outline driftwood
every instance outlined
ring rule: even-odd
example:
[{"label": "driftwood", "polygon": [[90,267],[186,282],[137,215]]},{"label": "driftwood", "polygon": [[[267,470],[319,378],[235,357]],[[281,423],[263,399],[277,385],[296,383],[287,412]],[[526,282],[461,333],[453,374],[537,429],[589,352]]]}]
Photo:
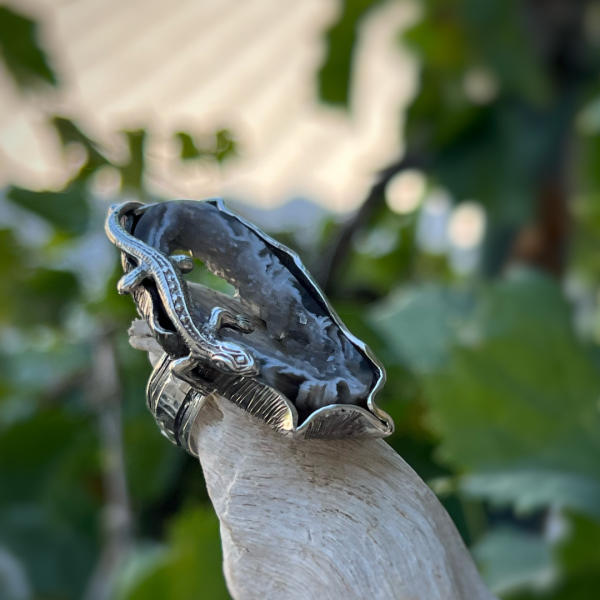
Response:
[{"label": "driftwood", "polygon": [[[235,600],[339,599],[456,600],[490,600],[495,598],[484,586],[469,554],[452,521],[433,493],[403,459],[381,440],[302,441],[289,439],[250,416],[224,398],[212,396],[202,410],[196,424],[199,456],[210,496],[221,524],[225,575],[230,593]],[[150,352],[152,362],[160,350],[144,322],[135,322],[130,333],[132,346]]]}]

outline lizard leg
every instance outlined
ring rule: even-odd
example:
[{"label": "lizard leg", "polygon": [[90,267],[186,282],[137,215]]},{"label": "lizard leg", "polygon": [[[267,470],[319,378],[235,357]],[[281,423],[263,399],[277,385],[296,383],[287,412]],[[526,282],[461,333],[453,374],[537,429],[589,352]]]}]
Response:
[{"label": "lizard leg", "polygon": [[174,255],[170,257],[170,259],[176,269],[183,274],[186,274],[192,271],[194,267],[194,263],[192,258],[186,255]]},{"label": "lizard leg", "polygon": [[229,310],[221,307],[214,307],[207,325],[209,332],[215,335],[224,327],[236,330],[242,333],[251,333],[254,329],[252,322],[247,318],[240,314],[236,314]]},{"label": "lizard leg", "polygon": [[148,277],[148,274],[146,270],[143,266],[138,266],[128,273],[121,277],[117,285],[118,294],[130,294],[133,289],[138,286],[142,281]]},{"label": "lizard leg", "polygon": [[197,366],[198,360],[191,355],[176,360],[171,363],[170,369],[173,374],[180,379],[186,381],[189,379],[188,374],[193,368]]}]

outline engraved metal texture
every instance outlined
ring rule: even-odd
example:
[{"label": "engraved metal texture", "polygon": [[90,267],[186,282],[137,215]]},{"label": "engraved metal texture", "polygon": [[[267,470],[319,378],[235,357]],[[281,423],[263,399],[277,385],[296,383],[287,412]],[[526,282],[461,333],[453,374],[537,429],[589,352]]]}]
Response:
[{"label": "engraved metal texture", "polygon": [[[139,313],[146,319],[154,336],[165,352],[150,376],[147,389],[147,404],[162,432],[168,439],[196,455],[191,433],[193,425],[207,397],[213,392],[221,395],[283,434],[299,438],[385,437],[393,432],[393,423],[390,417],[376,405],[375,398],[385,382],[385,370],[368,347],[349,332],[296,254],[229,210],[219,198],[201,202],[186,202],[185,207],[203,207],[257,239],[263,253],[270,253],[289,273],[289,277],[316,302],[321,320],[331,324],[345,344],[346,355],[350,347],[370,369],[372,380],[363,400],[346,399],[345,403],[334,403],[323,406],[311,402],[300,410],[284,391],[290,389],[289,381],[284,384],[284,377],[273,377],[267,367],[269,349],[258,349],[255,328],[265,329],[264,321],[269,319],[268,307],[261,307],[263,321],[248,312],[249,304],[229,299],[226,307],[215,305],[201,320],[183,275],[193,269],[193,261],[188,255],[170,255],[135,236],[135,228],[140,219],[153,205],[131,202],[111,206],[106,223],[106,231],[109,238],[121,252],[124,275],[118,283],[119,293],[132,295]],[[303,362],[294,359],[295,379],[301,374]],[[198,236],[207,235],[197,223]],[[278,360],[286,360],[277,347]],[[274,285],[272,293],[275,298],[278,291]],[[308,369],[310,357],[304,357]],[[166,202],[159,206],[164,207],[172,203]],[[168,222],[160,224],[163,230]],[[246,267],[236,264],[238,270]]]}]

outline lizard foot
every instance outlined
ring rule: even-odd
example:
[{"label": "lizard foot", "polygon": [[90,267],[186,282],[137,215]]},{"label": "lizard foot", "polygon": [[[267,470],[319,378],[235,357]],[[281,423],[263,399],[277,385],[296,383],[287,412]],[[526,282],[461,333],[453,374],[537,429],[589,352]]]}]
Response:
[{"label": "lizard foot", "polygon": [[198,359],[191,354],[185,357],[174,360],[171,364],[170,371],[177,377],[182,380],[187,381],[189,378],[188,373],[198,365]]},{"label": "lizard foot", "polygon": [[148,277],[148,273],[142,266],[138,266],[120,278],[117,287],[118,293],[123,295],[130,294],[135,287],[139,286],[142,281]]},{"label": "lizard foot", "polygon": [[185,255],[171,255],[170,259],[176,269],[182,274],[186,274],[190,272],[194,269],[194,263],[193,259],[189,256]]},{"label": "lizard foot", "polygon": [[228,328],[243,333],[250,333],[254,330],[254,326],[248,318],[240,314],[236,314],[229,310],[221,307],[214,307],[211,313],[211,316],[207,324],[207,328],[210,333],[214,335],[218,334],[221,328]]}]

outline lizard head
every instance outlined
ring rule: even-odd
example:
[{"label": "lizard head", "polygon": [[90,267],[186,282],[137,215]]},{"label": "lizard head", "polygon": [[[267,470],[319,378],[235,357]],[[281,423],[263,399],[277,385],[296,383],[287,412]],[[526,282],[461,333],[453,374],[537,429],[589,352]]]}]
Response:
[{"label": "lizard head", "polygon": [[218,342],[219,349],[211,354],[211,360],[214,366],[222,371],[233,373],[244,376],[256,376],[259,372],[259,367],[252,355],[238,345],[230,342]]}]

